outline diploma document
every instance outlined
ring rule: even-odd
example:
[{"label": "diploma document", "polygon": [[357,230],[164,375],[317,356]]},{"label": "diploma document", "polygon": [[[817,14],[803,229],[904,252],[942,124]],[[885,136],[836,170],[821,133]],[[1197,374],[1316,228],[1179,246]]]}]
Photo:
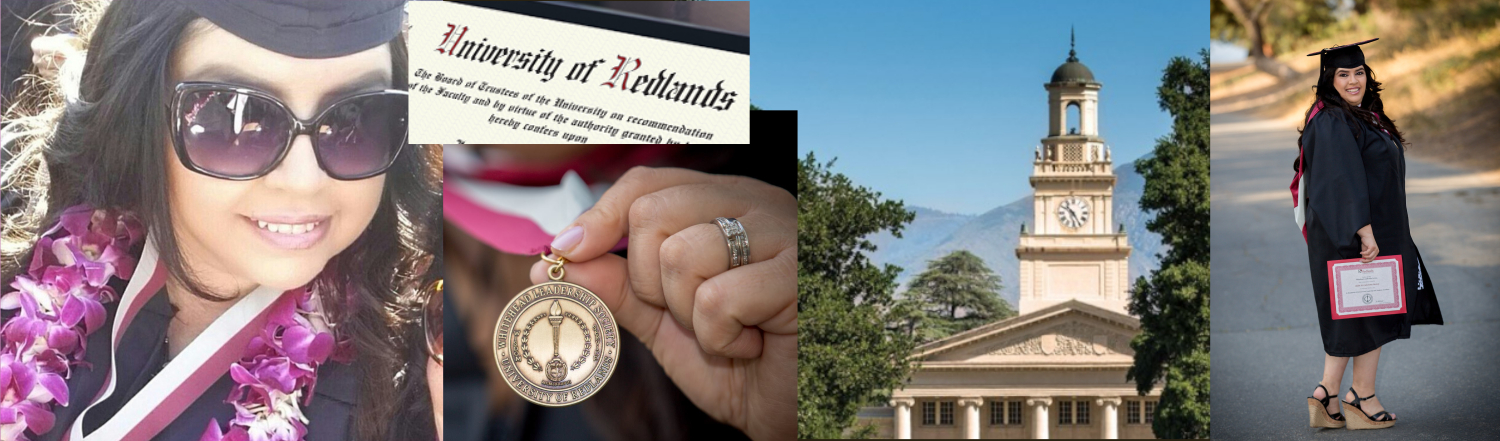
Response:
[{"label": "diploma document", "polygon": [[417,144],[749,144],[749,37],[690,24],[654,19],[575,3],[518,1],[455,3],[423,1],[409,4],[410,143]]},{"label": "diploma document", "polygon": [[1332,318],[1336,320],[1360,317],[1406,313],[1406,304],[1404,296],[1401,255],[1379,256],[1369,263],[1360,263],[1360,259],[1334,260],[1327,263],[1330,288],[1330,302]]}]

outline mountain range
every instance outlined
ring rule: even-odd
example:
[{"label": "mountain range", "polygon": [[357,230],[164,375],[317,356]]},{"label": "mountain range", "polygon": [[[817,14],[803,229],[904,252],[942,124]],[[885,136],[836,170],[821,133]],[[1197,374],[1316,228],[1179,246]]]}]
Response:
[{"label": "mountain range", "polygon": [[[887,232],[880,233],[869,238],[878,248],[868,256],[877,264],[891,264],[904,268],[897,280],[902,286],[896,292],[903,293],[908,282],[927,267],[927,262],[957,250],[967,250],[983,259],[990,268],[1001,277],[1001,297],[1015,309],[1018,305],[1018,261],[1015,252],[1022,223],[1031,224],[1033,219],[1033,198],[1029,195],[978,215],[948,213],[920,206],[907,205],[915,214],[915,219],[904,228],[899,239]],[[1134,160],[1115,167],[1117,179],[1112,210],[1115,222],[1124,224],[1132,250],[1129,259],[1129,275],[1131,283],[1159,267],[1161,255],[1167,251],[1160,235],[1146,230],[1146,224],[1155,216],[1140,209],[1139,200],[1143,192],[1144,178],[1135,171]]]}]

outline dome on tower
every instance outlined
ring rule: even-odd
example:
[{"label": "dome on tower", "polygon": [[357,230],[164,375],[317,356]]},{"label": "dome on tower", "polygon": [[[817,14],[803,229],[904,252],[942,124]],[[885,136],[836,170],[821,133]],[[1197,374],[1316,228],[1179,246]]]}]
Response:
[{"label": "dome on tower", "polygon": [[1090,69],[1080,62],[1076,56],[1076,50],[1070,47],[1069,56],[1066,62],[1057,68],[1054,72],[1051,78],[1051,83],[1083,83],[1098,84],[1093,75]]},{"label": "dome on tower", "polygon": [[1075,82],[1092,83],[1096,83],[1091,71],[1085,65],[1070,57],[1069,61],[1058,67],[1054,72],[1051,78],[1051,83]]}]

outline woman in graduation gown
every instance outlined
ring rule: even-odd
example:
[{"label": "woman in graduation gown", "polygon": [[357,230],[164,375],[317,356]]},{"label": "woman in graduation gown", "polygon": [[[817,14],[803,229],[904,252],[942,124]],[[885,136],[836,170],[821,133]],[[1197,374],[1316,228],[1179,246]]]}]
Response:
[{"label": "woman in graduation gown", "polygon": [[406,54],[403,0],[117,0],[106,5],[80,0],[80,35],[87,41],[87,58],[77,78],[76,99],[52,101],[56,111],[16,122],[29,130],[5,165],[4,188],[23,194],[24,207],[6,207],[0,371],[0,440],[192,439],[235,440],[435,439],[424,360],[410,356],[417,313],[415,287],[431,276],[417,273],[438,248],[440,195],[437,148],[406,145]]},{"label": "woman in graduation gown", "polygon": [[[1379,94],[1381,88],[1358,46],[1369,41],[1314,52],[1322,58],[1315,102],[1309,109],[1300,141],[1300,158],[1295,165],[1301,179],[1302,198],[1298,206],[1306,221],[1303,227],[1325,357],[1322,379],[1309,399],[1310,421],[1313,427],[1385,428],[1394,425],[1395,419],[1374,396],[1375,374],[1382,346],[1394,340],[1409,338],[1412,325],[1443,324],[1431,279],[1411,235],[1405,192],[1404,137],[1384,111]],[[1327,261],[1357,258],[1367,262],[1379,256],[1400,255],[1407,313],[1334,320],[1331,313]],[[1349,358],[1353,358],[1353,382],[1342,401],[1354,410],[1342,414],[1337,403],[1330,401],[1329,390],[1338,390]]]}]

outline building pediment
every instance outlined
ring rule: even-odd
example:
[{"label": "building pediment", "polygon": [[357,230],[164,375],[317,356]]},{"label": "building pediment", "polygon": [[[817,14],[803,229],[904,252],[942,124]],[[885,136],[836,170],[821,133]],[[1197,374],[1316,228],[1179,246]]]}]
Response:
[{"label": "building pediment", "polygon": [[926,367],[989,367],[1037,365],[1058,366],[1062,365],[1101,366],[1132,362],[1134,354],[1129,345],[1139,330],[1139,321],[1132,317],[1078,301],[1069,301],[1030,313],[987,325],[918,347],[917,357]]}]

